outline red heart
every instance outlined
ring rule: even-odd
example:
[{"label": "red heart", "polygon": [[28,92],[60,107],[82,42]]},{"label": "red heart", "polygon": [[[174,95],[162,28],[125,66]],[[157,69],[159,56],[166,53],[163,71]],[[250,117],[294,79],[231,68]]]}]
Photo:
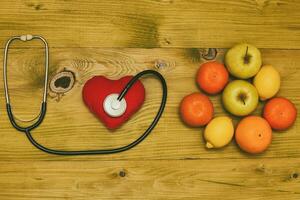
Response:
[{"label": "red heart", "polygon": [[104,99],[109,95],[115,93],[119,94],[123,90],[126,85],[132,78],[132,76],[127,76],[122,78],[118,80],[110,80],[103,76],[95,76],[87,81],[84,86],[82,91],[83,99],[85,103],[91,112],[95,114],[104,124],[107,128],[111,129],[115,129],[121,126],[125,122],[136,112],[140,109],[145,99],[145,89],[141,81],[138,80],[128,91],[124,98],[125,98],[127,105],[126,110],[124,114],[118,117],[111,117],[104,111],[103,104]]}]

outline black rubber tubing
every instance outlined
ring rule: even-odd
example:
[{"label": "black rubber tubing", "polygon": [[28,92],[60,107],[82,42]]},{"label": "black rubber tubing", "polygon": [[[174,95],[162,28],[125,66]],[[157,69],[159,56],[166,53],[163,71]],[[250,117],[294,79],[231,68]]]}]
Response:
[{"label": "black rubber tubing", "polygon": [[142,76],[150,74],[156,76],[160,80],[162,87],[162,97],[161,104],[157,113],[154,119],[150,125],[142,135],[137,139],[131,143],[127,145],[121,147],[109,149],[89,150],[72,151],[62,150],[50,149],[39,143],[32,137],[31,131],[39,126],[42,122],[45,116],[46,112],[47,103],[45,102],[42,103],[41,113],[39,118],[37,122],[29,127],[26,128],[18,126],[14,119],[11,109],[11,107],[8,103],[7,107],[7,111],[11,122],[14,127],[18,130],[25,133],[30,142],[37,148],[45,152],[50,154],[63,155],[84,155],[107,154],[112,154],[121,152],[126,151],[134,147],[143,141],[151,132],[154,129],[163,113],[167,100],[167,85],[165,80],[163,76],[159,72],[152,70],[146,70],[139,73],[132,78],[127,84],[120,94],[118,100],[122,99],[137,80]]}]

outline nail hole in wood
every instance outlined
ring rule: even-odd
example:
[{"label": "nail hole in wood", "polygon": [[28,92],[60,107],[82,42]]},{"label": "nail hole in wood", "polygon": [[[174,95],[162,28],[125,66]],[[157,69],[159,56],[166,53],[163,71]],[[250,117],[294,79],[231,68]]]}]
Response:
[{"label": "nail hole in wood", "polygon": [[122,169],[119,173],[120,178],[121,177],[125,177],[126,176],[126,172],[123,170]]},{"label": "nail hole in wood", "polygon": [[171,41],[169,39],[165,38],[164,39],[166,43],[166,44],[170,45],[171,43]]},{"label": "nail hole in wood", "polygon": [[291,176],[293,179],[297,179],[299,177],[298,173],[292,173]]},{"label": "nail hole in wood", "polygon": [[34,7],[36,11],[37,10],[40,10],[42,6],[42,5],[39,4]]},{"label": "nail hole in wood", "polygon": [[154,61],[154,67],[159,70],[164,70],[169,68],[170,67],[170,63],[164,60],[163,60],[158,59]]},{"label": "nail hole in wood", "polygon": [[167,67],[169,65],[163,60],[156,60],[155,63],[155,67],[158,69],[162,69]]}]

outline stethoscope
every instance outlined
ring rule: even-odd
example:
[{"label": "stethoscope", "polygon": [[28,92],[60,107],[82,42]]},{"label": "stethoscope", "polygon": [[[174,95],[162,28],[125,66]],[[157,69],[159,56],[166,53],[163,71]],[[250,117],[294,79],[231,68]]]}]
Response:
[{"label": "stethoscope", "polygon": [[[154,119],[150,125],[140,137],[128,145],[116,148],[106,149],[92,150],[70,151],[63,150],[51,149],[37,142],[32,136],[31,131],[37,128],[43,121],[45,117],[47,108],[47,92],[48,84],[49,62],[49,50],[47,41],[43,37],[35,35],[24,35],[20,36],[16,36],[9,39],[6,44],[4,52],[3,74],[4,80],[4,86],[6,103],[7,113],[10,121],[13,127],[17,130],[21,132],[25,133],[30,142],[37,148],[45,152],[50,154],[65,155],[81,155],[104,154],[111,154],[126,151],[134,147],[144,140],[151,132],[157,124],[164,110],[166,104],[167,98],[167,87],[166,82],[164,78],[159,72],[152,70],[146,70],[141,72],[137,74],[131,79],[120,93],[117,100],[121,102],[126,94],[137,80],[141,77],[147,75],[153,75],[157,77],[160,81],[162,86],[162,97],[161,104],[157,113]],[[37,39],[42,41],[44,45],[45,49],[45,73],[44,86],[43,97],[40,112],[34,123],[26,127],[21,126],[16,122],[16,118],[12,111],[12,107],[10,103],[10,99],[9,92],[7,76],[7,68],[8,52],[10,44],[15,40],[28,41],[32,40]]]}]

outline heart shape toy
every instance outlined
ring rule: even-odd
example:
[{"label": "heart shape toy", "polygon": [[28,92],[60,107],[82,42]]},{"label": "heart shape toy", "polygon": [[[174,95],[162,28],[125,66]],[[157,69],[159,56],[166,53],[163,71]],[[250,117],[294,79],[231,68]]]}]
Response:
[{"label": "heart shape toy", "polygon": [[107,97],[113,94],[120,94],[128,82],[131,80],[132,76],[125,76],[118,80],[110,80],[103,76],[95,76],[87,81],[84,86],[82,93],[84,102],[91,112],[95,114],[104,124],[107,128],[111,129],[115,129],[119,127],[124,123],[136,112],[140,109],[145,99],[145,89],[141,81],[138,80],[128,91],[124,98],[126,102],[126,109],[123,114],[117,117],[109,115],[104,108],[104,103]]}]

